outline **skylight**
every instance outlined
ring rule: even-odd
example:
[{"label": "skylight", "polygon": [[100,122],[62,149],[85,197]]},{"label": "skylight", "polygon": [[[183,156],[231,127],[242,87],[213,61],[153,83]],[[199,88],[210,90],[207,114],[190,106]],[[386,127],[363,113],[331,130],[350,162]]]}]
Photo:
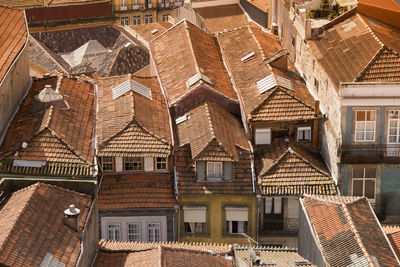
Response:
[{"label": "skylight", "polygon": [[154,34],[158,32],[158,31],[159,30],[155,29],[150,32],[153,34]]},{"label": "skylight", "polygon": [[131,90],[151,100],[152,100],[151,89],[133,80],[128,80],[118,85],[112,89],[113,100],[117,98]]},{"label": "skylight", "polygon": [[251,52],[245,56],[241,58],[242,63],[243,62],[247,60],[255,55],[255,52],[253,51]]},{"label": "skylight", "polygon": [[261,94],[273,88],[277,85],[274,78],[272,74],[260,80],[256,83],[259,90],[260,95]]},{"label": "skylight", "polygon": [[131,90],[130,83],[130,81],[128,80],[118,85],[112,89],[113,100],[119,97],[127,92]]},{"label": "skylight", "polygon": [[188,118],[188,116],[186,115],[179,117],[176,119],[176,123],[177,125],[187,120]]}]

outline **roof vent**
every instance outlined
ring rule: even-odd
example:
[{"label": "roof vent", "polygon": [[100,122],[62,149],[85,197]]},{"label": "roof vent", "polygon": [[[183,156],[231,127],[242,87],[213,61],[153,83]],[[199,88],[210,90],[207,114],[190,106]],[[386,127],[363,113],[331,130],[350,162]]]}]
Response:
[{"label": "roof vent", "polygon": [[51,85],[45,85],[45,88],[41,90],[41,92],[37,95],[35,96],[35,100],[42,103],[49,103],[58,101],[62,100],[62,96],[55,91],[51,88]]},{"label": "roof vent", "polygon": [[293,85],[291,81],[291,80],[288,79],[277,75],[275,75],[276,80],[279,86],[282,87],[289,89],[293,91],[294,91]]},{"label": "roof vent", "polygon": [[245,56],[241,58],[242,63],[243,62],[249,59],[255,55],[255,52],[253,51],[251,52]]},{"label": "roof vent", "polygon": [[152,100],[151,89],[133,80],[126,80],[126,81],[118,85],[112,89],[112,96],[113,100],[128,92],[132,90],[137,93],[151,100]]},{"label": "roof vent", "polygon": [[23,149],[27,148],[28,144],[27,142],[23,142],[21,146],[23,147],[21,148],[25,148]]},{"label": "roof vent", "polygon": [[159,30],[155,29],[150,32],[153,34],[154,34],[158,32],[158,31]]},{"label": "roof vent", "polygon": [[203,74],[197,73],[191,77],[187,80],[186,84],[188,88],[195,84],[196,83],[200,80],[202,80],[208,83],[209,84],[213,85],[214,84],[212,80],[207,76]]},{"label": "roof vent", "polygon": [[76,205],[71,204],[68,209],[64,210],[65,219],[64,223],[69,227],[78,232],[79,232],[79,217],[80,211],[79,209],[74,206]]},{"label": "roof vent", "polygon": [[188,116],[186,115],[179,117],[175,120],[177,125],[187,120],[188,118]]},{"label": "roof vent", "polygon": [[292,148],[290,147],[288,147],[289,153],[293,154],[294,152]]},{"label": "roof vent", "polygon": [[259,90],[260,95],[261,94],[273,88],[277,85],[274,78],[272,74],[262,79],[257,82],[256,83]]}]

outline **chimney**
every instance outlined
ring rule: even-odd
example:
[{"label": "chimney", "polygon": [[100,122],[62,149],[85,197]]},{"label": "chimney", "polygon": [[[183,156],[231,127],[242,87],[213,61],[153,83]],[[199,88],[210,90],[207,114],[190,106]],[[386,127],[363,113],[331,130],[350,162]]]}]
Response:
[{"label": "chimney", "polygon": [[41,90],[41,91],[39,94],[35,96],[35,100],[36,100],[39,102],[45,103],[49,103],[56,102],[62,100],[62,96],[56,91],[53,90],[51,86],[52,85],[45,85],[45,88]]},{"label": "chimney", "polygon": [[68,209],[67,208],[64,212],[65,216],[64,219],[64,224],[66,225],[77,232],[79,232],[79,218],[80,210],[77,208],[75,208],[75,205],[71,204]]}]

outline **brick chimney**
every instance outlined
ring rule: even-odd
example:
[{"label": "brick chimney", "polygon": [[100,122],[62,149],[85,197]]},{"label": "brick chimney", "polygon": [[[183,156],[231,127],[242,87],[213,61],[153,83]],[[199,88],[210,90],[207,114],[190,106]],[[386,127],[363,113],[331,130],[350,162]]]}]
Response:
[{"label": "brick chimney", "polygon": [[64,224],[66,225],[77,232],[79,232],[79,217],[80,211],[79,209],[74,206],[76,205],[71,204],[68,209],[67,208],[64,212],[65,217],[64,218]]}]

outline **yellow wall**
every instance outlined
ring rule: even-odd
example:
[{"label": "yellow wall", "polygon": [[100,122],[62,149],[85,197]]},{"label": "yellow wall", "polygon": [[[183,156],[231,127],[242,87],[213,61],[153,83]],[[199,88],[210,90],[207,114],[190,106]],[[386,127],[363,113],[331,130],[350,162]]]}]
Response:
[{"label": "yellow wall", "polygon": [[[256,196],[240,196],[228,195],[212,196],[208,195],[192,196],[179,196],[180,205],[179,228],[179,241],[186,242],[200,242],[223,243],[227,243],[231,244],[236,243],[243,245],[247,245],[249,244],[246,238],[241,235],[231,235],[227,234],[225,229],[226,225],[225,216],[225,206],[248,206],[249,210],[248,233],[246,233],[254,239],[256,239],[256,223],[257,213]],[[207,206],[207,230],[206,234],[188,234],[184,232],[183,209],[184,205],[198,205]]]}]

